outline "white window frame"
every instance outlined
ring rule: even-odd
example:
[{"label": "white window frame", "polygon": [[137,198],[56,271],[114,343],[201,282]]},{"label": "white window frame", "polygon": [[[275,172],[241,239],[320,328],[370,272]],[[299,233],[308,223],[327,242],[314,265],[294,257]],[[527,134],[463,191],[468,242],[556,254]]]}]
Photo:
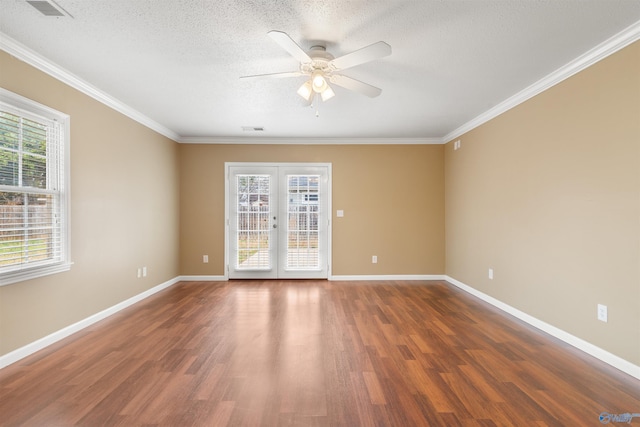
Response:
[{"label": "white window frame", "polygon": [[[58,202],[56,212],[59,216],[59,233],[61,246],[58,259],[51,261],[41,261],[4,268],[0,267],[0,286],[7,285],[69,270],[72,264],[70,260],[70,143],[70,116],[0,87],[0,109],[31,119],[40,118],[46,121],[57,121],[59,134],[57,147],[60,163],[52,167],[58,177],[59,187],[57,191]],[[0,191],[12,190],[16,191],[14,187],[0,185]],[[48,163],[48,169],[52,166]]]}]

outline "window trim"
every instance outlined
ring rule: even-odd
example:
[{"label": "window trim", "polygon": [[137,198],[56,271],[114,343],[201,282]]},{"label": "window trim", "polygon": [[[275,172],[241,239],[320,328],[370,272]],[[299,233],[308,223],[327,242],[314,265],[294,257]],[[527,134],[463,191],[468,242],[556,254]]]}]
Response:
[{"label": "window trim", "polygon": [[47,119],[56,121],[60,124],[63,135],[61,143],[63,168],[58,173],[60,177],[60,208],[62,221],[60,233],[62,242],[61,261],[38,266],[26,264],[20,268],[0,274],[0,286],[3,286],[48,275],[70,270],[72,264],[70,246],[71,240],[70,223],[70,116],[0,87],[0,105],[7,105],[10,109],[23,111],[26,117],[34,115]]}]

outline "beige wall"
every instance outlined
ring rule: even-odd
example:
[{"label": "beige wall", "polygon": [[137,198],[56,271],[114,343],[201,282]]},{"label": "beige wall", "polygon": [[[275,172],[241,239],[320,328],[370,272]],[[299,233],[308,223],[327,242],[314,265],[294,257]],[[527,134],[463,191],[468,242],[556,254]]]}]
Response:
[{"label": "beige wall", "polygon": [[[0,51],[0,86],[71,115],[72,197],[72,258],[75,263],[71,271],[0,288],[0,356],[180,275],[224,275],[224,162],[328,162],[333,164],[333,211],[343,208],[346,217],[333,219],[333,275],[446,274],[523,311],[640,366],[640,50],[638,42],[461,137],[462,149],[454,152],[451,143],[445,146],[337,145],[179,145]],[[596,303],[609,306],[609,323],[596,321]],[[136,279],[136,268],[147,265],[149,277]],[[487,280],[487,268],[495,269],[495,280]],[[202,264],[202,254],[209,254],[210,264]],[[379,264],[370,264],[373,253],[379,256]]]},{"label": "beige wall", "polygon": [[[0,86],[58,110],[71,116],[71,246],[73,266],[69,272],[0,287],[0,355],[5,354],[178,276],[178,232],[179,228],[178,191],[178,145],[83,94],[0,51]],[[148,266],[148,277],[136,279],[137,267]]]},{"label": "beige wall", "polygon": [[[445,153],[446,209],[446,270],[448,275],[535,317],[587,341],[635,364],[640,366],[640,41],[632,45],[461,137],[461,149],[454,152],[452,143],[447,144]],[[608,305],[609,321],[605,323],[596,320],[597,303]],[[488,268],[494,268],[495,280],[488,280]]]},{"label": "beige wall", "polygon": [[[405,274],[427,275],[444,273],[444,252],[443,145],[350,145],[346,146],[330,145],[317,146],[309,145],[181,145],[181,274],[186,275],[224,275],[224,162],[323,162],[332,164],[332,200],[334,215],[337,208],[345,211],[345,217],[333,219],[332,275],[382,275]],[[210,264],[202,264],[202,254],[209,254]],[[371,264],[371,255],[378,255],[378,264]]]}]

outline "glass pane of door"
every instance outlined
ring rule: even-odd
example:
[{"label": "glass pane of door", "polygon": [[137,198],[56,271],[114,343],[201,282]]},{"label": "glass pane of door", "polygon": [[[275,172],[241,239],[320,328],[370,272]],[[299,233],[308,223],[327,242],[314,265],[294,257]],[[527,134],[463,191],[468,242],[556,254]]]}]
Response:
[{"label": "glass pane of door", "polygon": [[319,201],[319,175],[286,175],[287,187],[287,210],[286,239],[287,243],[286,252],[286,270],[314,270],[320,268],[318,224],[319,224],[318,211]]},{"label": "glass pane of door", "polygon": [[235,242],[237,249],[235,263],[235,270],[267,270],[272,268],[270,253],[271,234],[270,207],[270,193],[272,184],[270,175],[259,175],[237,174],[236,179],[236,198],[235,202],[237,208]]}]

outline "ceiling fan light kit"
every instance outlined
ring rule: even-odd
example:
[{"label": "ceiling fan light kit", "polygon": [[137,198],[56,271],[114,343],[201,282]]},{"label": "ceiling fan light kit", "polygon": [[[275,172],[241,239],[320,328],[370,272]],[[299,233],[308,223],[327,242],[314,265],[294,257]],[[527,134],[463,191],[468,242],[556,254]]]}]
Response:
[{"label": "ceiling fan light kit", "polygon": [[272,39],[291,55],[300,62],[299,71],[294,71],[246,76],[240,78],[272,78],[306,76],[310,77],[298,88],[297,93],[308,102],[312,103],[318,94],[324,102],[334,97],[335,93],[329,83],[357,92],[369,97],[375,97],[381,94],[381,89],[339,73],[340,71],[387,56],[391,54],[391,47],[386,43],[381,41],[335,59],[322,45],[313,45],[307,54],[288,34],[280,31],[272,30],[268,34]]},{"label": "ceiling fan light kit", "polygon": [[334,91],[332,90],[330,86],[327,85],[326,89],[323,90],[320,94],[323,101],[323,102],[328,100],[334,97],[335,95]]},{"label": "ceiling fan light kit", "polygon": [[311,80],[307,81],[301,85],[297,92],[301,97],[308,101],[311,101],[311,98],[313,94],[313,90]]},{"label": "ceiling fan light kit", "polygon": [[324,77],[321,72],[317,71],[312,74],[312,77],[313,89],[316,93],[320,93],[328,87],[328,86]]}]

